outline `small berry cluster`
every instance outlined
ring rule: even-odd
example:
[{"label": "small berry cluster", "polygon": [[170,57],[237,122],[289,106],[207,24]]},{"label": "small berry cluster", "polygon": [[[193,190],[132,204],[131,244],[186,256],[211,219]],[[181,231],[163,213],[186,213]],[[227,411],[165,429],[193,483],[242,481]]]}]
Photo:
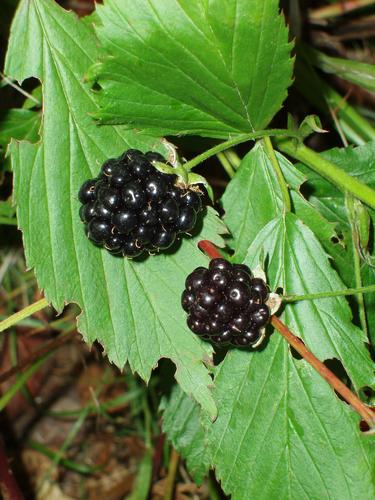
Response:
[{"label": "small berry cluster", "polygon": [[217,344],[227,345],[244,346],[255,344],[260,338],[260,328],[264,327],[270,318],[270,311],[265,302],[268,296],[268,287],[262,279],[253,277],[249,268],[242,264],[231,264],[226,259],[217,258],[210,261],[209,269],[202,267],[197,268],[186,278],[185,287],[181,300],[183,309],[188,313],[187,323],[189,328],[196,334]]},{"label": "small berry cluster", "polygon": [[177,234],[191,231],[196,223],[197,215],[202,207],[200,194],[192,189],[187,189],[179,186],[176,175],[161,173],[151,163],[155,161],[165,163],[165,159],[159,154],[154,152],[143,153],[137,150],[130,149],[117,159],[111,159],[105,162],[98,177],[84,182],[79,192],[79,199],[82,204],[80,211],[80,218],[87,226],[87,237],[97,245],[104,246],[110,253],[133,257],[140,256],[144,251],[153,252],[169,248],[175,242]]}]

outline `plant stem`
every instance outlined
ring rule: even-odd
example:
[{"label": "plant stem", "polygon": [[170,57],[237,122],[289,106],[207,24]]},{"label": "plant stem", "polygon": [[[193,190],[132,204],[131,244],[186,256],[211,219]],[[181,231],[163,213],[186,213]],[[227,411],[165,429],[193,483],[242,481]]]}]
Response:
[{"label": "plant stem", "polygon": [[279,149],[294,158],[302,162],[320,175],[345,192],[349,192],[354,196],[373,208],[375,208],[375,191],[371,188],[348,174],[336,165],[323,157],[321,154],[316,153],[304,145],[290,139],[283,139],[276,141]]},{"label": "plant stem", "polygon": [[0,332],[5,330],[24,319],[39,311],[43,309],[49,305],[47,299],[43,298],[38,301],[32,304],[12,315],[0,322]]},{"label": "plant stem", "polygon": [[[359,250],[360,240],[356,223],[356,213],[354,204],[355,200],[347,192],[345,199],[351,231],[351,236],[353,253],[354,269],[355,284],[357,288],[362,288],[361,265],[361,260]],[[363,293],[357,293],[356,298],[358,302],[359,313],[359,317],[362,329],[368,337],[368,332],[366,315]]]},{"label": "plant stem", "polygon": [[179,460],[179,455],[175,449],[173,447],[169,464],[168,473],[166,481],[166,485],[165,489],[164,500],[172,500],[173,498],[173,493],[175,481],[176,473]]},{"label": "plant stem", "polygon": [[10,218],[2,216],[0,216],[0,225],[8,225],[17,226],[17,219],[15,218]]},{"label": "plant stem", "polygon": [[279,184],[282,194],[284,202],[284,206],[285,212],[291,212],[291,204],[289,192],[288,187],[285,180],[278,161],[274,151],[270,137],[267,136],[263,138],[263,141],[267,155],[272,165],[278,179]]},{"label": "plant stem", "polygon": [[223,258],[221,254],[217,249],[213,243],[212,243],[208,240],[203,240],[199,241],[198,246],[200,249],[202,251],[209,257],[212,259],[219,258]]},{"label": "plant stem", "polygon": [[231,163],[232,167],[236,170],[238,169],[240,165],[242,160],[241,159],[237,154],[235,150],[231,148],[232,149],[225,150],[223,154],[226,156],[227,160]]},{"label": "plant stem", "polygon": [[334,297],[353,295],[360,293],[367,293],[375,291],[375,285],[370,285],[368,286],[355,288],[351,288],[343,290],[325,292],[321,292],[313,294],[299,295],[285,295],[281,297],[284,302],[294,302],[306,300],[313,300],[325,298]]},{"label": "plant stem", "polygon": [[372,427],[375,422],[375,416],[371,410],[351,391],[346,386],[343,382],[317,358],[307,349],[303,342],[290,331],[276,316],[271,316],[271,322],[274,327],[287,341],[332,387],[339,394],[358,412],[369,426]]},{"label": "plant stem", "polygon": [[210,157],[239,144],[266,136],[286,136],[299,138],[298,133],[294,133],[291,131],[284,129],[271,129],[269,130],[262,130],[246,134],[239,135],[232,139],[230,139],[215,146],[185,163],[184,166],[185,170],[189,171]]},{"label": "plant stem", "polygon": [[[291,332],[283,322],[274,315],[271,318],[271,322],[274,327],[295,350],[330,384],[332,388],[344,398],[362,417],[371,428],[375,422],[375,416],[371,410],[349,389],[316,357],[308,350],[302,341]],[[198,244],[199,248],[206,253],[206,255],[212,259],[222,257],[217,248],[209,240],[201,240]]]},{"label": "plant stem", "polygon": [[221,152],[217,154],[217,156],[220,162],[227,174],[230,178],[233,178],[235,174],[235,172],[227,158],[223,152]]}]

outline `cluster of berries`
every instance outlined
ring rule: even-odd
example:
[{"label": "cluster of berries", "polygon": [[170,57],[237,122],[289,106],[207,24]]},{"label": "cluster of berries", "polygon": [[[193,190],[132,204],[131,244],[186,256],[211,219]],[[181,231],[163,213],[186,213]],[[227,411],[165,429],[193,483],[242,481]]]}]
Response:
[{"label": "cluster of berries", "polygon": [[82,204],[80,211],[80,218],[87,226],[87,235],[96,245],[103,246],[111,253],[131,257],[137,257],[145,251],[152,252],[168,249],[175,242],[177,234],[191,231],[195,225],[198,213],[202,208],[200,194],[195,190],[179,186],[175,175],[160,173],[151,162],[166,162],[160,154],[153,152],[143,153],[137,150],[130,149],[117,159],[111,159],[105,162],[98,177],[84,182],[79,192],[79,199]]},{"label": "cluster of berries", "polygon": [[249,346],[256,343],[260,337],[260,328],[264,327],[270,318],[270,311],[265,302],[268,296],[268,287],[262,279],[253,277],[249,268],[242,264],[232,264],[225,259],[217,258],[210,261],[209,269],[202,267],[197,268],[186,278],[185,287],[181,300],[183,309],[188,313],[187,323],[190,330],[201,337],[221,345]]}]

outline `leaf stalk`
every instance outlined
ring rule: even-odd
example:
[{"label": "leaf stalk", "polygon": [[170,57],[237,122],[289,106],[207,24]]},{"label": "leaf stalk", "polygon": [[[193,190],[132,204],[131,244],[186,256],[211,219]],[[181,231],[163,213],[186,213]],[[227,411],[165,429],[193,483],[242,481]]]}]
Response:
[{"label": "leaf stalk", "polygon": [[344,192],[348,192],[371,207],[375,209],[375,191],[367,185],[348,174],[336,165],[323,157],[319,154],[310,149],[303,144],[286,138],[277,141],[278,148],[282,151],[295,159],[299,160],[326,179]]},{"label": "leaf stalk", "polygon": [[283,196],[284,206],[285,212],[291,212],[291,204],[288,186],[287,185],[283,174],[276,156],[275,152],[273,148],[272,142],[269,136],[263,137],[263,143],[268,157],[272,165],[278,179],[279,185]]},{"label": "leaf stalk", "polygon": [[350,288],[342,290],[314,293],[316,294],[294,295],[285,295],[281,297],[284,302],[294,302],[308,300],[315,300],[325,298],[333,297],[346,296],[365,293],[375,292],[375,285],[371,285],[362,287],[354,288]]},{"label": "leaf stalk", "polygon": [[190,170],[192,169],[207,159],[219,153],[239,144],[267,136],[284,136],[293,137],[299,139],[300,137],[298,133],[285,129],[272,129],[268,130],[262,130],[246,134],[239,135],[232,139],[223,142],[211,148],[189,161],[184,164],[185,169]]}]

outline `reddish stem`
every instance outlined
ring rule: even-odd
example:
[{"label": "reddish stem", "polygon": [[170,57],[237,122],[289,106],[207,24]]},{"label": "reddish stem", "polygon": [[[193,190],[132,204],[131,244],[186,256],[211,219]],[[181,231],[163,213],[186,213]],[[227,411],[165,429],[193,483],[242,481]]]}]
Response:
[{"label": "reddish stem", "polygon": [[292,333],[280,319],[273,315],[271,318],[271,322],[274,327],[287,341],[332,387],[339,394],[358,412],[370,427],[374,425],[375,420],[372,411],[351,391],[346,387],[344,383],[313,354],[309,351],[301,340]]},{"label": "reddish stem", "polygon": [[203,240],[199,241],[198,246],[206,255],[212,259],[219,258],[223,258],[223,257],[215,246],[214,244],[207,240]]},{"label": "reddish stem", "polygon": [[[363,404],[361,400],[341,382],[335,374],[330,370],[313,354],[309,351],[301,340],[292,333],[280,319],[273,315],[271,318],[271,322],[274,327],[297,352],[328,382],[335,391],[339,394],[357,411],[370,427],[374,426],[375,419],[373,413],[367,406]],[[210,258],[222,258],[222,256],[216,247],[209,241],[203,240],[198,243],[198,247]]]},{"label": "reddish stem", "polygon": [[5,450],[3,444],[2,439],[0,439],[0,491],[4,500],[23,500],[24,498],[16,482],[11,469],[9,465]]}]

